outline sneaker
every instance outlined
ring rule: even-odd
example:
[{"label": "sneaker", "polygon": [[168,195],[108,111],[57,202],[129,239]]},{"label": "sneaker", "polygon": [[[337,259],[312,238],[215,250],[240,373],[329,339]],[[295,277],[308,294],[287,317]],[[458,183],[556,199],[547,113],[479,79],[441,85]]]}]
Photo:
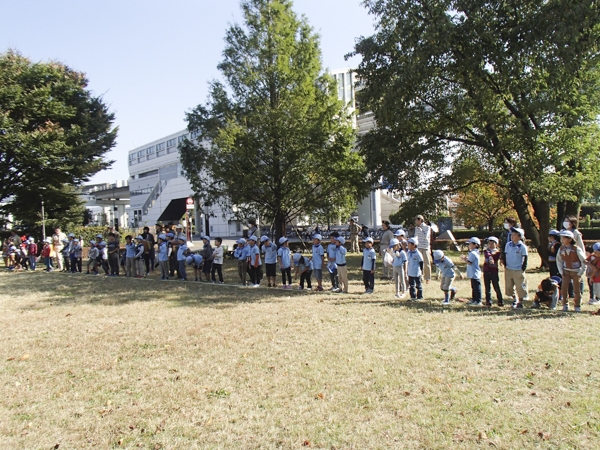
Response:
[{"label": "sneaker", "polygon": [[541,305],[538,301],[534,301],[533,306],[532,304],[532,308],[533,308],[537,309],[541,307]]},{"label": "sneaker", "polygon": [[442,303],[442,305],[450,305],[450,301],[448,300],[444,300]]},{"label": "sneaker", "polygon": [[579,313],[577,312],[581,312],[581,308],[579,307],[574,307],[574,312]]},{"label": "sneaker", "polygon": [[299,290],[304,290],[304,287],[300,286],[296,289]]},{"label": "sneaker", "polygon": [[403,299],[404,298],[405,298],[407,294],[405,293],[407,292],[402,292],[404,293],[400,294],[399,298]]},{"label": "sneaker", "polygon": [[400,294],[395,294],[395,296],[393,297],[397,298],[401,298]]},{"label": "sneaker", "polygon": [[218,284],[224,284],[224,281],[219,281]]},{"label": "sneaker", "polygon": [[600,304],[600,300],[596,299],[590,299],[588,303],[590,305],[596,305]]},{"label": "sneaker", "polygon": [[517,302],[519,303],[513,303],[512,308],[515,309],[522,309],[523,307],[523,303],[521,302]]},{"label": "sneaker", "polygon": [[504,307],[504,303],[503,301],[499,301],[498,303],[498,307]]},{"label": "sneaker", "polygon": [[332,288],[331,291],[334,292],[340,292],[340,289],[338,288]]},{"label": "sneaker", "polygon": [[317,289],[316,290],[320,292],[324,291],[323,287],[317,287]]},{"label": "sneaker", "polygon": [[563,305],[562,310],[564,312],[568,312],[569,310],[569,306],[567,305]]},{"label": "sneaker", "polygon": [[493,306],[491,302],[486,302],[485,305],[487,307],[491,307]]},{"label": "sneaker", "polygon": [[472,306],[482,306],[482,302],[473,301],[469,304]]},{"label": "sneaker", "polygon": [[365,292],[368,296],[369,295],[373,294],[373,290],[368,290]]},{"label": "sneaker", "polygon": [[212,280],[214,281],[211,281],[212,284],[216,284],[216,281]]},{"label": "sneaker", "polygon": [[252,287],[255,288],[259,288],[260,286],[260,284],[253,284]]}]

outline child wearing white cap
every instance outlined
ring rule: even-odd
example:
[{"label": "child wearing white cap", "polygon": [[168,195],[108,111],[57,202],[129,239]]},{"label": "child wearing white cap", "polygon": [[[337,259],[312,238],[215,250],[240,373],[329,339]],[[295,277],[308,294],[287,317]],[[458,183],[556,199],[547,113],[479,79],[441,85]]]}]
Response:
[{"label": "child wearing white cap", "polygon": [[369,237],[363,240],[364,245],[363,254],[361,265],[363,272],[363,281],[365,288],[365,294],[371,294],[374,292],[375,272],[376,253],[373,247],[373,239]]},{"label": "child wearing white cap", "polygon": [[[291,273],[291,252],[289,248],[289,243],[287,237],[281,237],[279,240],[280,247],[277,251],[278,261],[282,278],[282,289],[291,289],[292,282]],[[288,281],[286,285],[286,283],[286,276]]]},{"label": "child wearing white cap", "polygon": [[41,258],[43,259],[46,266],[46,271],[51,272],[55,269],[53,269],[52,256],[52,240],[51,238],[47,238],[45,239],[41,254]]},{"label": "child wearing white cap", "polygon": [[417,301],[423,299],[422,279],[424,263],[422,255],[417,248],[418,242],[418,238],[411,238],[407,240],[408,249],[407,254],[407,271],[409,283],[410,300]]},{"label": "child wearing white cap", "polygon": [[498,306],[504,306],[502,294],[499,284],[499,261],[501,256],[501,252],[498,248],[499,243],[499,239],[493,236],[492,236],[487,239],[487,247],[483,253],[484,258],[483,273],[485,289],[486,306],[492,307],[491,290],[492,285],[497,297]]},{"label": "child wearing white cap", "polygon": [[475,306],[482,306],[481,295],[481,281],[480,258],[479,247],[480,249],[481,242],[477,237],[473,237],[468,241],[469,247],[469,252],[467,256],[462,255],[462,259],[467,263],[467,277],[471,280],[472,298],[468,305]]},{"label": "child wearing white cap", "polygon": [[267,236],[262,236],[260,240],[262,244],[261,251],[265,256],[265,260],[266,276],[269,288],[272,287],[276,287],[277,283],[276,281],[277,277],[277,264],[278,256],[277,252],[278,248]]},{"label": "child wearing white cap", "polygon": [[38,249],[37,245],[32,237],[30,237],[28,241],[28,254],[30,266],[30,269],[34,271],[36,270],[37,259],[37,255]]},{"label": "child wearing white cap", "polygon": [[405,276],[407,260],[407,256],[398,239],[395,238],[390,241],[390,252],[393,257],[392,268],[392,277],[394,281],[396,291],[395,298],[403,298],[406,296],[407,288]]},{"label": "child wearing white cap", "polygon": [[312,256],[313,270],[317,283],[316,291],[323,291],[322,282],[322,270],[324,262],[324,250],[321,244],[322,236],[319,234],[315,234],[313,237]]}]

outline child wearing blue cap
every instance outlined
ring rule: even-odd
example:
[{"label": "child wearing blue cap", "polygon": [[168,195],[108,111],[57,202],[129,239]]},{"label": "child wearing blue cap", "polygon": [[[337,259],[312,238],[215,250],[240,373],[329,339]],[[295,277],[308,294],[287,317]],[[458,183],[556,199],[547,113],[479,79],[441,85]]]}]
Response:
[{"label": "child wearing blue cap", "polygon": [[338,292],[347,293],[349,288],[348,279],[348,274],[346,258],[347,250],[345,247],[345,238],[341,236],[335,237],[336,247],[336,258],[335,262],[337,267],[338,275],[339,287]]},{"label": "child wearing blue cap", "polygon": [[449,305],[450,303],[455,297],[457,290],[452,284],[455,278],[457,269],[452,260],[446,256],[442,250],[435,250],[433,253],[433,259],[436,266],[440,271],[441,279],[440,288],[444,293],[444,298],[443,305]]},{"label": "child wearing blue cap", "polygon": [[216,283],[216,274],[218,274],[219,280],[219,284],[224,284],[222,269],[224,258],[224,254],[222,244],[222,238],[218,237],[215,240],[215,247],[213,251],[213,259],[211,273],[211,277],[212,283]]},{"label": "child wearing blue cap", "polygon": [[278,252],[277,254],[278,248],[267,236],[262,236],[260,240],[262,244],[261,251],[264,255],[265,261],[266,276],[268,285],[267,287],[277,287],[277,270]]},{"label": "child wearing blue cap", "polygon": [[197,254],[193,254],[186,257],[186,264],[193,267],[194,271],[194,281],[202,281],[202,267],[203,259],[201,255]]},{"label": "child wearing blue cap", "polygon": [[72,273],[82,273],[82,247],[78,238],[74,238],[71,243],[69,247],[70,257],[70,267]]},{"label": "child wearing blue cap", "polygon": [[479,249],[481,242],[477,237],[473,237],[468,241],[469,247],[469,252],[467,256],[462,255],[462,259],[467,263],[467,277],[471,280],[472,298],[468,305],[475,306],[482,306],[481,295],[481,280],[480,257]]},{"label": "child wearing blue cap", "polygon": [[324,250],[321,244],[322,236],[319,234],[315,234],[313,237],[312,256],[313,270],[317,283],[316,291],[323,291],[322,282],[322,270],[324,262]]},{"label": "child wearing blue cap", "polygon": [[179,271],[179,276],[181,281],[187,281],[186,263],[186,259],[188,255],[189,251],[187,246],[185,237],[179,237],[179,244],[177,252],[177,259]]},{"label": "child wearing blue cap", "polygon": [[548,249],[549,253],[548,260],[550,276],[559,276],[559,273],[556,261],[557,253],[561,246],[559,232],[558,230],[550,230],[548,238]]},{"label": "child wearing blue cap", "polygon": [[502,261],[505,266],[505,296],[514,297],[512,308],[523,308],[522,300],[527,297],[527,280],[525,274],[528,262],[528,251],[527,247],[522,240],[525,236],[524,230],[512,226],[510,230],[510,241],[506,243],[502,257]]},{"label": "child wearing blue cap", "polygon": [[158,237],[158,260],[161,272],[161,280],[168,280],[170,275],[169,270],[169,246],[167,240],[166,234],[160,234]]},{"label": "child wearing blue cap", "polygon": [[363,240],[364,245],[363,254],[361,262],[361,266],[363,271],[363,283],[365,287],[365,294],[371,294],[374,292],[375,272],[376,253],[373,247],[373,239],[369,237]]},{"label": "child wearing blue cap", "polygon": [[237,241],[237,245],[234,251],[234,257],[237,261],[238,265],[238,273],[242,286],[246,286],[247,281],[248,269],[248,264],[247,262],[249,254],[248,253],[248,248],[246,245],[246,240],[242,238]]},{"label": "child wearing blue cap", "polygon": [[[291,289],[292,284],[291,271],[291,252],[289,248],[289,243],[287,237],[281,237],[279,240],[280,247],[277,251],[278,260],[281,274],[282,278],[282,289]],[[287,278],[287,285],[286,282],[286,276]]]},{"label": "child wearing blue cap", "polygon": [[262,264],[260,255],[260,251],[258,247],[257,242],[258,238],[253,235],[248,238],[249,247],[248,251],[248,255],[249,275],[252,287],[256,288],[260,287],[260,283],[262,279]]}]

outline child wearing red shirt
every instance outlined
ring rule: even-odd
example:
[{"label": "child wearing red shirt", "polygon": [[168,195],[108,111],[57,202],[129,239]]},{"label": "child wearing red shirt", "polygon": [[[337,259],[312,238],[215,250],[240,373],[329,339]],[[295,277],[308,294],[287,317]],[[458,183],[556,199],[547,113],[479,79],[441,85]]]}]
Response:
[{"label": "child wearing red shirt", "polygon": [[504,306],[502,294],[499,284],[499,271],[498,266],[501,253],[498,247],[499,242],[498,238],[492,236],[487,239],[487,248],[483,251],[484,257],[483,274],[484,278],[486,302],[486,306],[492,306],[491,295],[491,286],[493,286],[498,302],[498,306]]},{"label": "child wearing red shirt", "polygon": [[48,237],[44,242],[44,246],[43,246],[41,254],[41,258],[43,258],[44,262],[46,265],[46,271],[51,272],[55,269],[53,269],[51,253],[52,249],[52,240]]}]

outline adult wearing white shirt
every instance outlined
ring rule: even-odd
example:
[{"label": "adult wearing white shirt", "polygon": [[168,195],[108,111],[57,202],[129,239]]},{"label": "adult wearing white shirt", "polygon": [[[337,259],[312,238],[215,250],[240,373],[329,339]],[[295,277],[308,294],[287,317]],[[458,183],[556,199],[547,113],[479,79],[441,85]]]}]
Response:
[{"label": "adult wearing white shirt", "polygon": [[417,215],[414,222],[415,226],[414,230],[415,236],[418,240],[418,244],[417,247],[423,259],[423,272],[426,283],[430,282],[431,276],[431,266],[430,253],[431,227],[425,224],[424,217],[421,215]]}]

